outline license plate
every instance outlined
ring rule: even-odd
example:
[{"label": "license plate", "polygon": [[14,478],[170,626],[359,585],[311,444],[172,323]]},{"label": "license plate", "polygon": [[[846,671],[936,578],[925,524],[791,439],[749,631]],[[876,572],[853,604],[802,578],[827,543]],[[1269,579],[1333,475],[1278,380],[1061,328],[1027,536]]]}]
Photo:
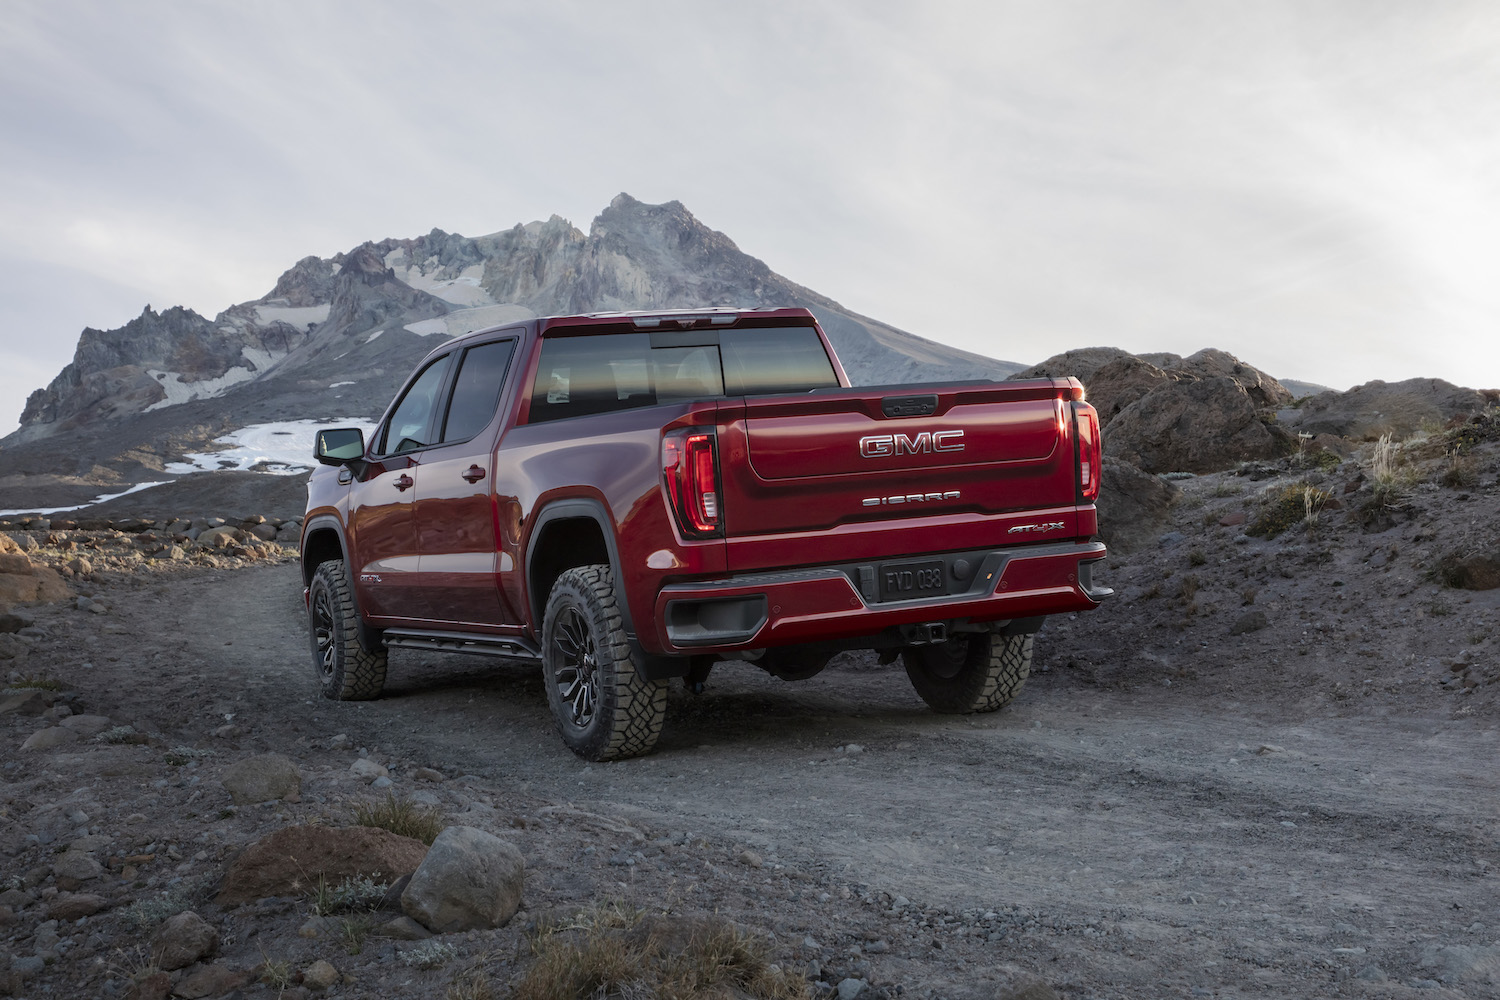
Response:
[{"label": "license plate", "polygon": [[915,563],[887,564],[880,568],[880,593],[882,601],[911,599],[946,594],[946,582],[945,565],[941,560]]}]

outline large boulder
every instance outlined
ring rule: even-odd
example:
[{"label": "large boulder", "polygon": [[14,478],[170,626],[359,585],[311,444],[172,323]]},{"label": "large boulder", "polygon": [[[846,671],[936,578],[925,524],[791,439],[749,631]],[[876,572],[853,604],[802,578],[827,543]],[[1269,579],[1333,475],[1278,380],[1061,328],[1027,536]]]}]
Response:
[{"label": "large boulder", "polygon": [[67,585],[57,573],[49,567],[35,565],[27,554],[13,541],[0,534],[6,544],[0,547],[0,608],[7,608],[18,603],[53,602],[67,599],[71,593]]},{"label": "large boulder", "polygon": [[440,933],[502,926],[518,910],[524,885],[524,860],[518,849],[506,841],[473,827],[455,826],[442,830],[401,896],[402,911],[428,929]]},{"label": "large boulder", "polygon": [[330,886],[365,876],[373,881],[389,883],[416,870],[428,850],[422,842],[381,829],[365,827],[292,826],[277,831],[250,846],[231,863],[225,875],[216,902],[225,907],[273,896],[305,895],[315,891],[320,879]]},{"label": "large boulder", "polygon": [[151,953],[160,969],[170,972],[187,967],[213,954],[217,949],[219,940],[217,931],[193,911],[186,911],[169,917],[152,937]]},{"label": "large boulder", "polygon": [[1182,380],[1182,376],[1169,372],[1134,357],[1126,356],[1114,360],[1100,367],[1085,380],[1086,397],[1099,413],[1101,426],[1106,426],[1126,407],[1154,391]]},{"label": "large boulder", "polygon": [[1071,350],[1051,357],[1042,362],[1008,376],[1008,380],[1031,378],[1057,378],[1076,377],[1086,384],[1099,369],[1119,359],[1133,357],[1127,351],[1113,347],[1091,347]]},{"label": "large boulder", "polygon": [[1293,401],[1293,394],[1273,377],[1221,350],[1206,348],[1180,360],[1176,364],[1164,366],[1202,378],[1231,378],[1243,388],[1258,407],[1272,409],[1288,405]]},{"label": "large boulder", "polygon": [[1489,401],[1484,393],[1460,387],[1439,379],[1415,378],[1393,383],[1377,380],[1357,386],[1345,392],[1327,391],[1307,398],[1298,409],[1281,412],[1280,418],[1290,429],[1315,434],[1325,433],[1362,440],[1372,440],[1388,432],[1400,440],[1427,425],[1443,426],[1456,418],[1466,418],[1483,411]]},{"label": "large boulder", "polygon": [[1107,456],[1104,460],[1101,488],[1098,500],[1099,534],[1112,550],[1124,554],[1143,548],[1156,540],[1166,523],[1169,511],[1181,492],[1176,486],[1158,476],[1145,473],[1129,463]]},{"label": "large boulder", "polygon": [[1103,443],[1104,451],[1149,473],[1176,471],[1209,472],[1225,470],[1242,461],[1273,458],[1290,450],[1286,434],[1268,425],[1246,390],[1232,378],[1222,377],[1175,383],[1158,389],[1126,407],[1111,421]]}]

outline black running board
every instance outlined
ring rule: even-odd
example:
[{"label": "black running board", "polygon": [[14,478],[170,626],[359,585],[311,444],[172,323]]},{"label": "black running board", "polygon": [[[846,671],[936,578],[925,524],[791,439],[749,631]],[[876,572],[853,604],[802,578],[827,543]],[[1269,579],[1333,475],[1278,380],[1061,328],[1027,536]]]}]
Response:
[{"label": "black running board", "polygon": [[383,634],[385,645],[390,648],[407,648],[495,656],[519,659],[540,660],[540,651],[524,638],[487,635],[471,633],[404,629],[386,629]]}]

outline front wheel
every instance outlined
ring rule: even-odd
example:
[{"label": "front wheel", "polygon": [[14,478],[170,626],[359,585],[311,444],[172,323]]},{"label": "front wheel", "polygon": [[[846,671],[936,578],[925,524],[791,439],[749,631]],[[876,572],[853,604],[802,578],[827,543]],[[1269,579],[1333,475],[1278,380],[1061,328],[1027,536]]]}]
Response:
[{"label": "front wheel", "polygon": [[548,700],[565,744],[582,758],[595,762],[645,755],[654,747],[663,727],[667,702],[668,682],[646,679],[634,658],[623,625],[623,617],[614,591],[611,569],[606,565],[590,565],[567,570],[557,579],[548,601],[543,626],[543,668]]},{"label": "front wheel", "polygon": [[342,559],[322,562],[317,568],[310,583],[308,599],[309,627],[312,659],[323,697],[333,700],[366,700],[378,697],[383,688],[387,669],[387,655],[384,649],[371,653],[362,648],[357,637],[358,615]]},{"label": "front wheel", "polygon": [[909,648],[903,651],[903,663],[917,694],[935,711],[946,714],[964,714],[996,711],[1011,701],[1020,692],[1029,674],[1033,648],[1033,636],[1029,634],[1007,636],[993,633],[956,637],[942,644]]}]

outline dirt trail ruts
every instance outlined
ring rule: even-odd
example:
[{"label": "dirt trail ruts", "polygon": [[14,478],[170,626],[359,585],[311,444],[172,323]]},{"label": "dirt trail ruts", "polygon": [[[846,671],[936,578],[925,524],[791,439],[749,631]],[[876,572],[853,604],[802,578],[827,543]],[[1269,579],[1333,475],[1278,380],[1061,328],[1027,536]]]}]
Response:
[{"label": "dirt trail ruts", "polygon": [[[111,697],[110,716],[143,721],[184,742],[203,737],[230,715],[248,731],[226,758],[274,749],[307,764],[322,762],[327,740],[339,732],[372,754],[475,776],[489,795],[558,802],[659,830],[689,830],[747,848],[854,889],[849,899],[746,888],[722,892],[711,904],[733,918],[782,930],[855,920],[890,950],[864,956],[877,980],[963,997],[994,970],[1027,970],[1072,997],[1361,995],[1483,997],[1500,995],[1500,896],[1493,877],[1500,860],[1500,734],[1488,718],[1412,714],[1283,718],[1270,700],[1246,706],[1190,681],[1143,691],[1089,689],[1060,671],[1035,674],[1016,704],[989,717],[936,717],[920,704],[899,667],[847,656],[814,680],[789,685],[741,663],[717,667],[703,696],[674,690],[663,741],[648,759],[589,766],[568,753],[555,734],[535,668],[481,658],[393,652],[386,696],[367,704],[319,701],[309,666],[297,567],[285,565],[159,580],[114,594],[106,617],[56,607],[36,612],[61,651],[57,672]],[[964,911],[977,915],[972,932],[939,936],[938,928],[965,925]],[[568,859],[528,857],[528,866],[567,868]]]}]

